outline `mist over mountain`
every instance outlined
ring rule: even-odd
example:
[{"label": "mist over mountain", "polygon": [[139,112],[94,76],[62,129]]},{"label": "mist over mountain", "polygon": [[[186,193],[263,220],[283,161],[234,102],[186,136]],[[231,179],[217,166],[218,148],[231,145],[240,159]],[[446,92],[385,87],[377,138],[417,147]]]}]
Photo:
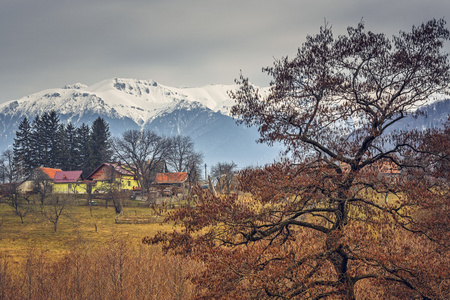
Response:
[{"label": "mist over mountain", "polygon": [[[271,147],[254,142],[260,137],[256,129],[237,125],[228,113],[233,102],[226,92],[238,88],[233,85],[213,85],[196,88],[180,88],[168,87],[151,80],[112,78],[89,86],[78,83],[59,88],[45,90],[0,105],[0,153],[12,145],[19,123],[26,116],[31,123],[36,115],[41,115],[45,112],[55,110],[63,123],[71,122],[78,127],[83,123],[90,124],[99,116],[105,119],[109,124],[112,136],[119,136],[127,129],[150,129],[164,136],[182,135],[189,136],[194,140],[196,151],[202,152],[206,163],[210,166],[218,162],[233,161],[241,168],[251,165],[261,165],[272,162],[279,158],[280,146]],[[423,129],[443,126],[450,112],[450,99],[436,101],[421,108],[427,115],[416,119],[408,117],[397,123],[392,129]]]}]

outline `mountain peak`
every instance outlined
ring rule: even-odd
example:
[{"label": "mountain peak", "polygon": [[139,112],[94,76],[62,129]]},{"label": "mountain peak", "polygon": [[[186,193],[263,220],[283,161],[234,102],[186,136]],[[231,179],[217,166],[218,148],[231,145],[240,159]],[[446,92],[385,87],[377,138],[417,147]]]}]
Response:
[{"label": "mountain peak", "polygon": [[19,113],[25,115],[37,115],[52,109],[64,114],[74,114],[80,116],[84,114],[100,113],[118,118],[128,118],[139,124],[144,125],[162,113],[172,110],[181,103],[184,108],[190,105],[196,107],[201,106],[228,116],[229,110],[233,103],[227,93],[236,86],[214,85],[197,88],[176,88],[163,85],[153,80],[143,80],[128,78],[111,78],[89,86],[81,83],[69,84],[61,88],[49,89],[26,96],[12,103],[8,102],[0,106],[0,113],[6,113],[13,116]]},{"label": "mountain peak", "polygon": [[73,84],[69,84],[64,86],[63,89],[83,89],[88,87],[87,85],[80,83],[77,83]]}]

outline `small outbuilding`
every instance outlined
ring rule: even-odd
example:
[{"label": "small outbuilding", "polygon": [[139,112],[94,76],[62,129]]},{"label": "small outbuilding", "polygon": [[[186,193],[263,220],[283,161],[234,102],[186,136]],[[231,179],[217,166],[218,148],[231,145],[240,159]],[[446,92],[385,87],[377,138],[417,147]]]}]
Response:
[{"label": "small outbuilding", "polygon": [[28,193],[33,192],[36,188],[38,184],[42,187],[43,183],[46,182],[52,183],[55,176],[56,172],[61,171],[63,170],[59,169],[44,167],[40,167],[35,169],[34,169],[28,179],[24,181],[19,185],[17,189],[19,193]]}]

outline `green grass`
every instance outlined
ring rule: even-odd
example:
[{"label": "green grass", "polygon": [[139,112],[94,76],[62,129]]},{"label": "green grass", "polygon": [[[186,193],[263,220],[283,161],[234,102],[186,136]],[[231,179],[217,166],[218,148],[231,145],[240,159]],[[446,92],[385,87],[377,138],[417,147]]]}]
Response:
[{"label": "green grass", "polygon": [[[22,260],[28,252],[34,249],[47,253],[49,257],[59,258],[66,253],[77,243],[84,243],[89,246],[100,247],[107,244],[113,236],[125,236],[138,246],[144,236],[154,235],[157,231],[167,231],[172,230],[173,226],[169,224],[160,225],[159,223],[145,224],[116,224],[114,219],[117,215],[111,204],[107,209],[99,200],[98,206],[93,206],[92,211],[85,205],[70,205],[62,216],[58,223],[57,233],[53,230],[53,224],[44,218],[40,211],[39,205],[32,205],[33,211],[24,217],[23,225],[20,219],[8,203],[0,203],[0,252],[12,257],[16,261]],[[153,210],[134,201],[127,201],[127,205],[124,209],[124,216],[136,216],[154,218],[155,214]],[[83,201],[78,201],[83,204]]]}]

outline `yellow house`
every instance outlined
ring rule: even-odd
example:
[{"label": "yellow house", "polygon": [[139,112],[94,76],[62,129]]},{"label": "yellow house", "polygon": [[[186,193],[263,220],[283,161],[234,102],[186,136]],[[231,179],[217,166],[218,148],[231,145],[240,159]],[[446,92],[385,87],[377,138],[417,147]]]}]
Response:
[{"label": "yellow house", "polygon": [[117,189],[121,191],[134,190],[140,189],[139,184],[134,174],[130,171],[125,168],[125,166],[117,164],[103,163],[88,176],[87,179],[96,183],[92,185],[92,193],[102,193],[106,192],[111,189]]},{"label": "yellow house", "polygon": [[56,171],[55,175],[53,179],[53,193],[76,194],[85,194],[87,191],[87,184],[82,181],[81,176],[82,171]]}]

